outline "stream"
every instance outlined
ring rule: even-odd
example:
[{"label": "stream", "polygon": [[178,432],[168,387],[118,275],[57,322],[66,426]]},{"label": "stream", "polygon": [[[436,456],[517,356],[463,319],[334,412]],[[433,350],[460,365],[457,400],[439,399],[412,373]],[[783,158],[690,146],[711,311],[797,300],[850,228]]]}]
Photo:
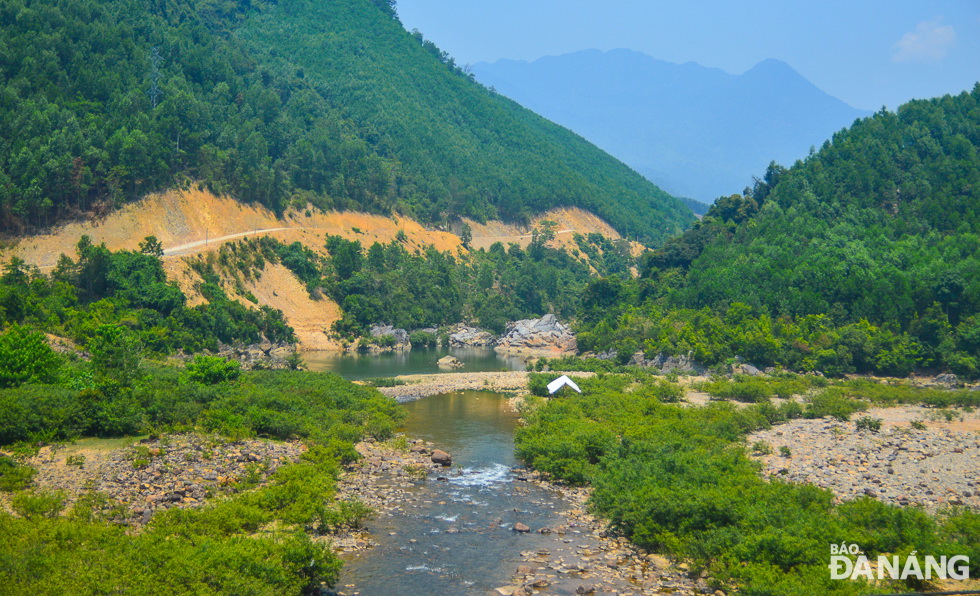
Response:
[{"label": "stream", "polygon": [[[556,491],[522,480],[514,453],[514,432],[519,424],[516,414],[509,409],[505,395],[486,392],[465,391],[429,397],[405,404],[408,414],[403,430],[409,436],[431,441],[452,455],[454,464],[443,482],[436,479],[438,472],[409,490],[410,497],[389,514],[384,514],[368,524],[376,547],[344,555],[345,565],[339,586],[344,593],[370,596],[487,594],[511,583],[518,566],[527,563],[528,550],[536,556],[556,556],[597,543],[586,527],[568,529],[567,534],[540,534],[536,530],[570,524],[561,513],[572,506]],[[547,594],[572,594],[584,581],[568,576],[572,581],[550,580]],[[511,528],[518,522],[528,525],[533,532],[520,534]]]}]

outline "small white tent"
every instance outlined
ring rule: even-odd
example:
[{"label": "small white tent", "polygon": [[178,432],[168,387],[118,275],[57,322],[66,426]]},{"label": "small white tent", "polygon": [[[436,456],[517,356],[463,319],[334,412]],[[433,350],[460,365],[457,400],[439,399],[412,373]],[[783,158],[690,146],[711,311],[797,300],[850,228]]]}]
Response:
[{"label": "small white tent", "polygon": [[581,393],[581,391],[577,384],[565,375],[563,375],[550,382],[547,386],[548,392],[552,395],[562,387],[567,386],[572,388],[577,392]]}]

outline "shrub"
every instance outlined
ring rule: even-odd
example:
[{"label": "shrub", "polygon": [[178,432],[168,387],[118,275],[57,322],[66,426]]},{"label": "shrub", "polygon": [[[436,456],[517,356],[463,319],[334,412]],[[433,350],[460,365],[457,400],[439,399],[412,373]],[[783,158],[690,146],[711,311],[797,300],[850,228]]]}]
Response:
[{"label": "shrub", "polygon": [[237,379],[241,374],[241,367],[239,362],[216,356],[197,355],[192,362],[187,364],[188,378],[193,381],[204,384],[212,385]]},{"label": "shrub", "polygon": [[540,397],[546,397],[549,395],[547,386],[556,376],[552,374],[537,374],[528,374],[528,388],[531,394]]},{"label": "shrub", "polygon": [[856,420],[856,430],[869,430],[873,432],[879,432],[882,424],[882,419],[865,416]]},{"label": "shrub", "polygon": [[56,378],[61,360],[48,344],[44,335],[14,324],[7,331],[0,335],[0,388],[20,386],[25,383],[52,383]]},{"label": "shrub", "polygon": [[11,501],[11,506],[17,514],[27,519],[42,517],[52,518],[57,516],[64,509],[66,496],[63,491],[48,492],[24,491],[14,495]]},{"label": "shrub", "polygon": [[805,418],[821,418],[827,416],[831,416],[841,421],[848,421],[851,414],[866,410],[868,406],[863,402],[848,397],[840,388],[830,387],[809,398],[804,413]]},{"label": "shrub", "polygon": [[4,456],[0,456],[0,491],[11,492],[21,490],[27,488],[31,483],[36,472],[36,470],[30,466],[19,464],[11,458]]},{"label": "shrub", "polygon": [[128,387],[132,385],[140,374],[143,355],[143,346],[139,338],[133,331],[122,325],[100,325],[88,347],[92,355],[91,364],[97,378],[104,383],[105,381],[124,387]]},{"label": "shrub", "polygon": [[772,454],[773,450],[770,444],[764,441],[759,441],[754,443],[752,447],[752,453],[759,455],[767,455]]},{"label": "shrub", "polygon": [[437,336],[433,333],[421,331],[413,331],[409,336],[409,341],[413,347],[435,347],[437,342]]},{"label": "shrub", "polygon": [[49,440],[74,438],[88,427],[87,417],[78,398],[78,392],[67,388],[47,385],[24,385],[16,388],[0,389],[0,446],[22,441],[35,441],[44,436]]},{"label": "shrub", "polygon": [[674,403],[683,401],[685,393],[684,389],[677,384],[665,381],[658,381],[646,386],[651,394],[662,402],[667,403]]}]

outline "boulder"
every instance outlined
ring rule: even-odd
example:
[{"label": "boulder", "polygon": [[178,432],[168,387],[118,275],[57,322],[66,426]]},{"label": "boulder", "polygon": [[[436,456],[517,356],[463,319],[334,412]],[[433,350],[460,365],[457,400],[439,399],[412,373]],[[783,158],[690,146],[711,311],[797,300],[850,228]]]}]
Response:
[{"label": "boulder", "polygon": [[394,327],[390,325],[375,325],[370,328],[369,335],[373,338],[381,338],[386,336],[390,336],[394,338],[394,345],[390,346],[369,346],[369,351],[398,351],[411,349],[411,345],[408,332],[404,329]]},{"label": "boulder", "polygon": [[521,533],[526,533],[530,532],[530,527],[525,524],[518,522],[512,527],[513,531]]},{"label": "boulder", "polygon": [[962,384],[957,376],[951,373],[946,373],[936,376],[933,382],[934,385],[951,388],[954,388],[962,386]]},{"label": "boulder", "polygon": [[452,463],[452,457],[446,452],[441,450],[435,449],[432,453],[430,458],[433,463],[439,464],[443,466],[450,466]]},{"label": "boulder", "polygon": [[732,374],[740,374],[750,376],[761,376],[765,374],[753,365],[749,363],[740,363],[732,366]]},{"label": "boulder", "polygon": [[577,350],[577,344],[575,335],[569,327],[559,322],[554,314],[548,314],[538,319],[528,319],[509,323],[505,335],[500,338],[495,349],[499,352],[505,352],[547,355],[551,356],[567,354],[574,354]]},{"label": "boulder", "polygon": [[459,325],[453,332],[449,334],[449,347],[493,347],[496,343],[496,339],[491,333],[476,328],[463,325]]},{"label": "boulder", "polygon": [[[669,372],[703,374],[707,369],[702,365],[694,361],[691,354],[684,356],[671,356],[661,353],[652,358],[647,359],[642,351],[637,351],[630,359],[629,364],[633,366],[638,366],[658,369],[664,373]],[[601,353],[595,355],[596,358],[606,360],[612,360],[618,357],[615,352],[610,351]]]},{"label": "boulder", "polygon": [[438,360],[437,363],[441,368],[462,368],[464,365],[460,360],[455,357],[450,355],[446,355]]}]

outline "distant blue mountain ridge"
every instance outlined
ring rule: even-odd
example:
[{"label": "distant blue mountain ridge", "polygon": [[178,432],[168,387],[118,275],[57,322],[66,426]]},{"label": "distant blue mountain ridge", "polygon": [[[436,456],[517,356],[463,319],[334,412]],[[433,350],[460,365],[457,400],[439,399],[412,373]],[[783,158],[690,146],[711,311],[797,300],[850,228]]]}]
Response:
[{"label": "distant blue mountain ridge", "polygon": [[622,49],[605,52],[591,50],[528,61],[502,60],[472,66],[477,80],[549,119],[576,132],[625,163],[669,193],[706,202],[738,192],[752,183],[753,176],[762,176],[770,160],[788,166],[855,120],[872,113],[854,108],[820,90],[783,61],[766,59],[739,76],[693,63],[673,64],[635,51]]}]

